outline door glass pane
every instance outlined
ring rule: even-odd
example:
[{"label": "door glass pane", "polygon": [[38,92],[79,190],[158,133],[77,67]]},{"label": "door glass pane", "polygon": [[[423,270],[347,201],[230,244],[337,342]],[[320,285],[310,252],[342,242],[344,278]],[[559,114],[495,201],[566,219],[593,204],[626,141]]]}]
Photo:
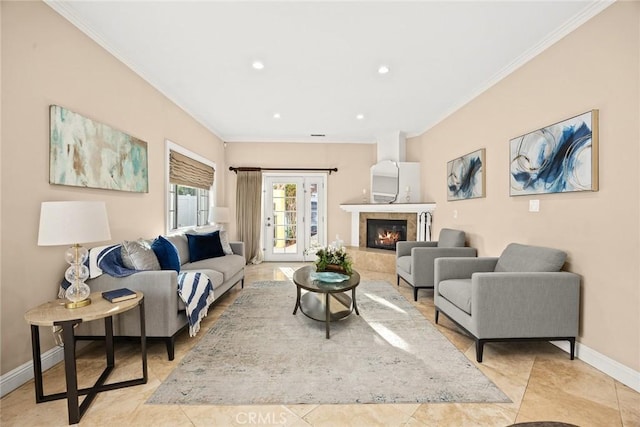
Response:
[{"label": "door glass pane", "polygon": [[273,223],[272,250],[274,254],[297,254],[297,185],[293,183],[273,183],[272,188],[273,212]]},{"label": "door glass pane", "polygon": [[310,247],[320,246],[318,230],[318,183],[313,183],[309,185],[310,215]]}]

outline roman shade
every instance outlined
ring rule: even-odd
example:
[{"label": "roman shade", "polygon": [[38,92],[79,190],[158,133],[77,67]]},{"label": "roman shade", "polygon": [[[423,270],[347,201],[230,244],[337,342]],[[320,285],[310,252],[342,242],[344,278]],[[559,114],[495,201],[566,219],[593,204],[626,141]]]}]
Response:
[{"label": "roman shade", "polygon": [[215,169],[210,166],[170,149],[169,164],[169,177],[170,183],[208,190],[213,186]]}]

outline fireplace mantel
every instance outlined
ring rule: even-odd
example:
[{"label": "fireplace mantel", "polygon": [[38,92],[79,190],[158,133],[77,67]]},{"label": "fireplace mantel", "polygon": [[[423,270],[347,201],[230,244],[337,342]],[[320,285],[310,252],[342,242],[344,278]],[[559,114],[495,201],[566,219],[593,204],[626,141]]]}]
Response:
[{"label": "fireplace mantel", "polygon": [[424,229],[422,221],[426,218],[421,218],[421,214],[427,212],[432,214],[436,207],[435,203],[392,203],[390,204],[341,204],[340,208],[352,214],[351,229],[351,246],[360,246],[360,234],[359,230],[360,224],[360,213],[412,213],[416,215],[418,225],[418,235],[410,240],[429,240],[428,236],[421,235],[420,231]]}]

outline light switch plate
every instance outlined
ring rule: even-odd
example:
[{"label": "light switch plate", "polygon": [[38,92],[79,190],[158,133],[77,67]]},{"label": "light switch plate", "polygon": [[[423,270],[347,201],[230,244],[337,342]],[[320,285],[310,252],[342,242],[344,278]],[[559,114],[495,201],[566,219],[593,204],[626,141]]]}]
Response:
[{"label": "light switch plate", "polygon": [[539,200],[535,199],[529,201],[529,211],[532,212],[539,212],[540,206]]}]

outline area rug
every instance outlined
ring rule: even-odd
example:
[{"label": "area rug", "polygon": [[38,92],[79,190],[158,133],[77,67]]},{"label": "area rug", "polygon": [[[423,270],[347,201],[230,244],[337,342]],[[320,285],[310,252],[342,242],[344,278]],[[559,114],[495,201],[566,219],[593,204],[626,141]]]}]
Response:
[{"label": "area rug", "polygon": [[381,281],[365,281],[357,287],[357,303],[360,315],[352,314],[337,322],[332,322],[330,339],[325,339],[325,324],[311,319],[300,312],[292,316],[296,298],[296,287],[291,281],[255,282],[244,290],[147,401],[152,404],[213,404],[220,405],[277,404],[421,403],[426,402],[511,402],[508,398],[458,350],[414,307],[389,283]]}]

